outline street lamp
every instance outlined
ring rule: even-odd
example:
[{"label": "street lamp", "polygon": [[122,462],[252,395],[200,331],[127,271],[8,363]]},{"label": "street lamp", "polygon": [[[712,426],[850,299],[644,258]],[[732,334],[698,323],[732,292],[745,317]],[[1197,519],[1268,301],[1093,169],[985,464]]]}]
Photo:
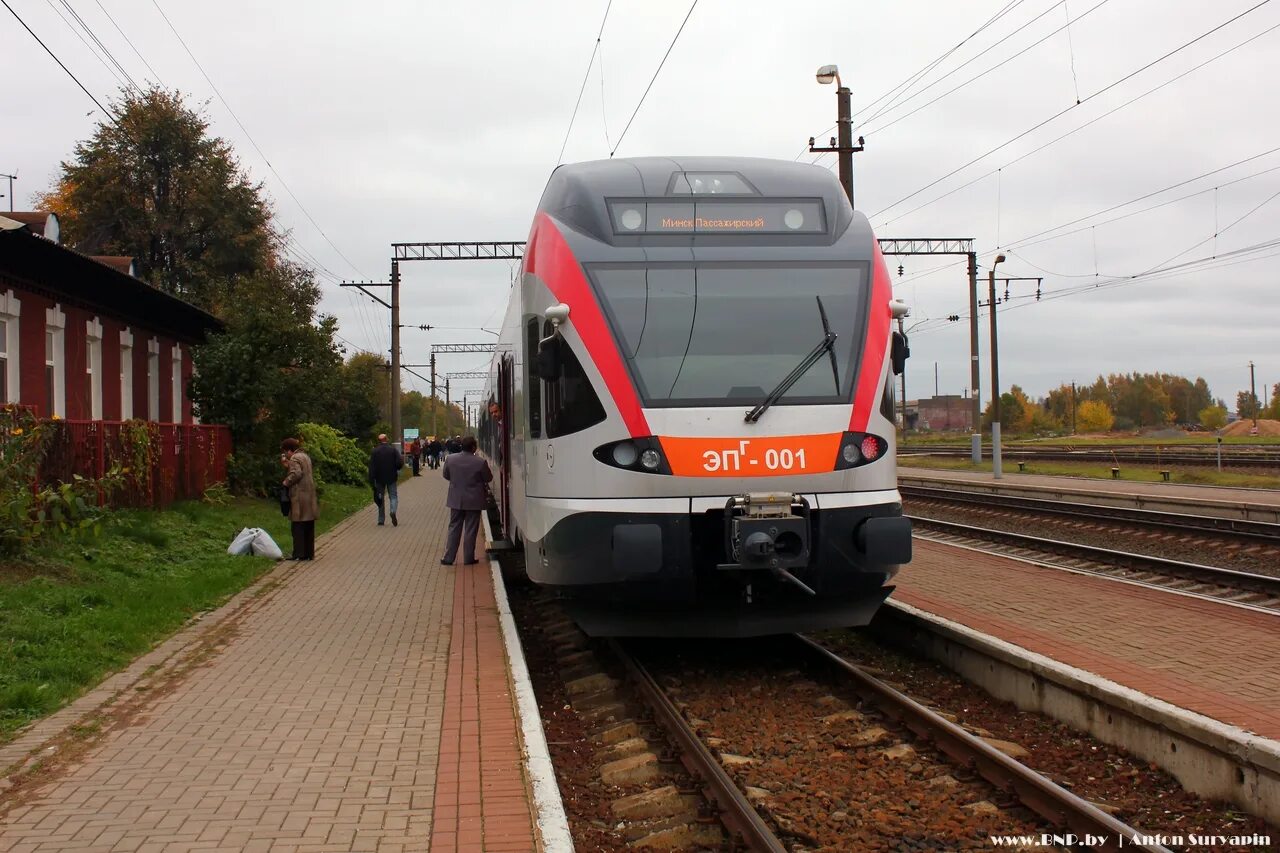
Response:
[{"label": "street lamp", "polygon": [[836,64],[821,66],[816,73],[817,82],[824,85],[835,82],[837,88],[838,112],[838,138],[832,140],[831,146],[826,148],[816,148],[812,136],[809,141],[809,149],[811,153],[834,152],[838,154],[839,170],[839,178],[852,207],[853,199],[852,153],[863,150],[861,137],[857,146],[853,144],[851,124],[850,90],[843,86]]},{"label": "street lamp", "polygon": [[989,271],[989,294],[991,349],[992,420],[991,432],[992,438],[993,479],[1002,479],[1000,407],[1000,387],[998,377],[997,310],[995,283],[995,271],[998,264],[1006,260],[1005,255],[998,253]]}]

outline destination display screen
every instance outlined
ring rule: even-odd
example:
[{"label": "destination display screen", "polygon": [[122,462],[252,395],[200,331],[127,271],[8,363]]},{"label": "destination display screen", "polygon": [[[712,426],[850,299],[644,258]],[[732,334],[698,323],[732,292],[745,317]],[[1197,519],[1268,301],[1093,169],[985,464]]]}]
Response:
[{"label": "destination display screen", "polygon": [[719,199],[703,201],[609,200],[609,208],[615,233],[622,235],[633,234],[708,234],[712,233],[803,234],[818,234],[827,232],[821,199],[787,200],[765,200],[755,199],[729,200]]}]

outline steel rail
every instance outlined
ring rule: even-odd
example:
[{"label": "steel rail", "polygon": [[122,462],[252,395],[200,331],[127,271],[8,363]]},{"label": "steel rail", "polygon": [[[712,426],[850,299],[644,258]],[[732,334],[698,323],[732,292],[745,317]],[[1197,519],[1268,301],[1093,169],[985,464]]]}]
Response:
[{"label": "steel rail", "polygon": [[1280,598],[1280,577],[1276,577],[1198,564],[1177,561],[1164,558],[1039,537],[918,516],[908,515],[914,524],[934,527],[943,531],[989,541],[1006,542],[1030,549],[1060,556],[1088,558],[1113,566],[1151,572],[1182,579],[1212,584]]},{"label": "steel rail", "polygon": [[616,639],[610,639],[609,645],[612,652],[622,664],[633,685],[654,714],[655,719],[679,749],[682,762],[688,770],[703,782],[705,796],[718,807],[720,819],[730,833],[736,833],[749,850],[764,853],[787,853],[787,848],[768,826],[695,732],[691,730],[683,716],[648,672]]},{"label": "steel rail", "polygon": [[[1007,448],[1002,452],[1006,461],[1069,461],[1099,463],[1117,463],[1141,465],[1182,466],[1204,467],[1217,465],[1217,456],[1211,452],[1187,454],[1148,454],[1129,451],[1058,450]],[[1280,455],[1262,454],[1224,454],[1222,458],[1222,467],[1230,468],[1280,469]],[[899,456],[925,456],[960,457],[969,456],[971,448],[941,448],[909,447],[898,449]]]},{"label": "steel rail", "polygon": [[869,698],[887,715],[908,728],[920,739],[933,745],[959,763],[974,771],[999,789],[1014,794],[1021,803],[1057,827],[1066,827],[1078,835],[1088,834],[1108,839],[1102,849],[1128,849],[1170,853],[1164,846],[1137,844],[1138,831],[1017,761],[921,704],[889,686],[807,637],[794,635],[812,653],[854,682],[856,690]]},{"label": "steel rail", "polygon": [[1266,522],[1210,516],[1204,516],[1116,506],[1078,503],[1047,499],[980,492],[960,491],[937,487],[899,485],[899,491],[904,497],[967,504],[1031,510],[1040,514],[1049,514],[1095,520],[1101,519],[1123,521],[1178,532],[1211,532],[1280,545],[1280,524]]}]

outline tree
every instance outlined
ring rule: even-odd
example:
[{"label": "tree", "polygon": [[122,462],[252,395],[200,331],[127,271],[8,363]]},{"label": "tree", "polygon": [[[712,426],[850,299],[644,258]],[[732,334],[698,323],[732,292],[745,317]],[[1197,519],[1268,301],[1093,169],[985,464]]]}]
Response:
[{"label": "tree", "polygon": [[236,297],[232,294],[240,278],[260,273],[274,264],[274,247],[279,237],[271,230],[271,212],[258,184],[253,184],[240,167],[228,142],[208,135],[205,116],[186,106],[180,94],[153,88],[144,92],[126,92],[113,105],[119,123],[100,123],[89,140],[77,144],[72,161],[61,163],[62,172],[53,189],[36,199],[41,206],[58,214],[65,241],[86,253],[126,255],[135,259],[140,277],[159,288],[220,315]]},{"label": "tree", "polygon": [[1132,422],[1133,426],[1163,426],[1171,421],[1170,398],[1157,375],[1135,373],[1129,376],[1117,375],[1110,377],[1111,394],[1114,401],[1114,411],[1116,416]]},{"label": "tree", "polygon": [[1225,407],[1213,405],[1200,409],[1198,415],[1198,419],[1201,426],[1208,430],[1217,430],[1223,428],[1227,424],[1228,413]]},{"label": "tree", "polygon": [[1237,416],[1242,419],[1249,418],[1253,418],[1259,414],[1261,408],[1259,400],[1255,393],[1250,391],[1239,391],[1237,395],[1236,408]]},{"label": "tree", "polygon": [[386,419],[386,410],[389,398],[389,371],[386,361],[377,354],[360,352],[350,356],[340,370],[332,410],[325,420],[345,435],[360,442],[366,442],[375,437],[377,424]]},{"label": "tree", "polygon": [[1081,432],[1105,432],[1111,429],[1115,420],[1114,416],[1110,408],[1106,403],[1095,400],[1087,400],[1079,405],[1076,416],[1077,430]]},{"label": "tree", "polygon": [[279,472],[272,466],[279,441],[303,421],[326,422],[333,413],[341,376],[342,357],[334,340],[336,319],[314,315],[320,295],[310,272],[287,262],[242,281],[236,301],[228,306],[225,316],[226,328],[192,351],[196,370],[189,390],[201,419],[229,425],[238,460],[245,465],[231,470],[238,485],[261,487],[272,482]]},{"label": "tree", "polygon": [[1265,413],[1267,418],[1280,420],[1280,382],[1272,386],[1271,399]]}]

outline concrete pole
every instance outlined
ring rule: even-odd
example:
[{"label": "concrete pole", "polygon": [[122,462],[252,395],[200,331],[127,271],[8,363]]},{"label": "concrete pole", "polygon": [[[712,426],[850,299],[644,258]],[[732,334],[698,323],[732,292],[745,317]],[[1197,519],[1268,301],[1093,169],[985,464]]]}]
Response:
[{"label": "concrete pole", "polygon": [[400,314],[400,274],[398,262],[393,260],[391,270],[391,412],[392,440],[398,448],[403,444],[403,434],[401,426],[401,395]]},{"label": "concrete pole", "polygon": [[433,349],[430,358],[430,371],[432,422],[432,435],[438,437],[439,433],[437,420],[438,412],[438,404],[436,382],[436,356]]},{"label": "concrete pole", "polygon": [[981,462],[981,408],[979,350],[978,302],[977,287],[977,256],[975,251],[968,254],[969,263],[971,364],[971,386],[972,424],[971,449],[972,461],[975,465]]},{"label": "concrete pole", "polygon": [[993,419],[991,428],[992,438],[992,449],[993,479],[1002,479],[1000,405],[1000,396],[998,374],[998,347],[995,278],[995,267],[994,263],[989,273],[989,308],[990,314],[992,406]]},{"label": "concrete pole", "polygon": [[853,147],[850,96],[850,89],[840,85],[837,90],[838,106],[838,163],[839,179],[849,199],[851,206],[854,206],[853,173]]}]

